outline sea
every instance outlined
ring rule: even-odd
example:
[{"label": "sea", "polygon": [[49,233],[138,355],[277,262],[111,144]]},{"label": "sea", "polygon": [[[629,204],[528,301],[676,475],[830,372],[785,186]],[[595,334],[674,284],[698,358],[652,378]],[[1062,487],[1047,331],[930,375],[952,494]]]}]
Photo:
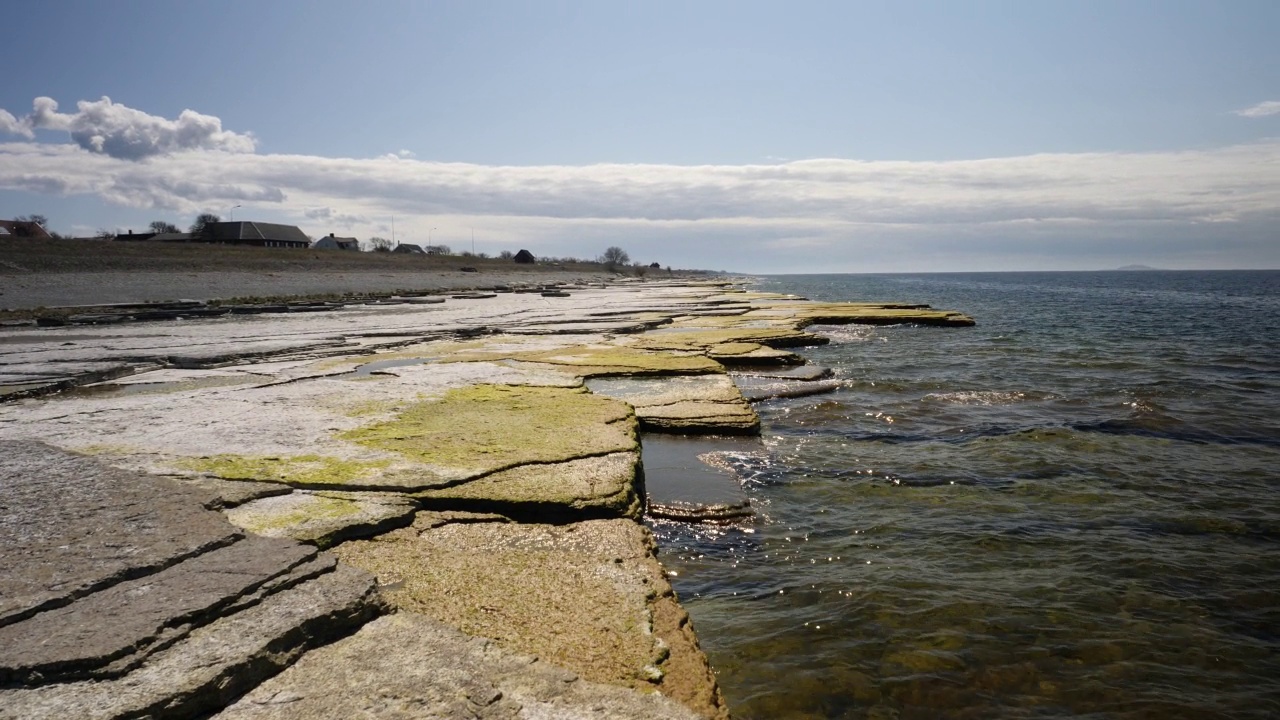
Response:
[{"label": "sea", "polygon": [[730,527],[651,521],[670,580],[689,613],[735,718],[1280,718],[1280,271],[1076,272],[771,276],[758,278],[756,289],[822,300],[921,302],[970,314],[978,323],[973,328],[814,326],[831,343],[801,350],[809,362],[832,368],[843,385],[830,394],[760,403],[765,450],[729,457],[757,513],[753,521]]}]

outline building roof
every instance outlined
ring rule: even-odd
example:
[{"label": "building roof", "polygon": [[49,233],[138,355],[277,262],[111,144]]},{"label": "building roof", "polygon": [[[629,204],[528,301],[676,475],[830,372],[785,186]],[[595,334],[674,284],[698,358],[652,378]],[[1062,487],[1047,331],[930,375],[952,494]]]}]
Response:
[{"label": "building roof", "polygon": [[199,239],[194,234],[185,232],[178,232],[176,233],[161,233],[153,236],[149,239],[154,242],[189,242]]},{"label": "building roof", "polygon": [[0,234],[3,234],[16,237],[39,238],[51,238],[52,236],[38,223],[29,221],[7,220],[0,220]]},{"label": "building roof", "polygon": [[311,247],[321,249],[335,249],[360,250],[359,240],[354,237],[337,237],[331,234],[315,241]]},{"label": "building roof", "polygon": [[309,247],[311,239],[297,226],[272,223],[242,221],[210,223],[207,226],[210,239],[215,242],[230,242],[247,241],[252,242],[271,241],[300,243]]},{"label": "building roof", "polygon": [[416,244],[400,243],[393,250],[392,252],[422,254],[426,254],[422,247]]}]

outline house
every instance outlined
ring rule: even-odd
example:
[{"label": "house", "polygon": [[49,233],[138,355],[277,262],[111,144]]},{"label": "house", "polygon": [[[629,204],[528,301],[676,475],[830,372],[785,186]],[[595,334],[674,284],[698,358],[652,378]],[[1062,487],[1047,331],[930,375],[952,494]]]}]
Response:
[{"label": "house", "polygon": [[312,240],[297,226],[272,223],[241,221],[207,223],[198,241],[220,244],[249,245],[264,247],[295,248],[305,249],[310,247]]},{"label": "house", "polygon": [[161,233],[153,236],[149,239],[154,242],[195,242],[200,241],[200,238],[188,232],[174,232],[172,233]]},{"label": "house", "polygon": [[431,255],[450,255],[450,250],[449,246],[443,245],[426,245],[424,248],[426,254]]},{"label": "house", "polygon": [[154,240],[158,233],[149,232],[139,233],[135,234],[132,230],[128,230],[126,234],[116,234],[113,239],[117,241],[137,241]]},{"label": "house", "polygon": [[311,249],[332,249],[337,250],[360,251],[360,245],[358,240],[353,237],[336,237],[332,232],[326,237],[321,238],[311,245]]},{"label": "house", "polygon": [[39,239],[48,239],[52,237],[39,223],[31,221],[13,220],[0,220],[0,236]]},{"label": "house", "polygon": [[518,253],[516,253],[513,259],[515,263],[526,264],[533,264],[537,261],[532,253],[525,249],[521,249]]},{"label": "house", "polygon": [[424,250],[421,246],[414,244],[400,243],[391,251],[396,253],[417,254],[425,254]]}]

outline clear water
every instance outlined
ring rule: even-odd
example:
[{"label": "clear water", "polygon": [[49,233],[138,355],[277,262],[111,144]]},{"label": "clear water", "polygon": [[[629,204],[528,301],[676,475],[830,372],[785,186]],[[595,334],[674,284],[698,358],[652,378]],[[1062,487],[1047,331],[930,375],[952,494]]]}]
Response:
[{"label": "clear water", "polygon": [[818,300],[913,301],[966,312],[978,319],[975,329],[832,326],[833,344],[804,351],[812,362],[832,367],[847,386],[833,394],[761,403],[767,455],[745,455],[737,462],[758,519],[740,530],[654,522],[673,583],[692,618],[736,717],[969,718],[1280,718],[1280,271],[782,276],[763,279],[759,289],[800,294]]}]

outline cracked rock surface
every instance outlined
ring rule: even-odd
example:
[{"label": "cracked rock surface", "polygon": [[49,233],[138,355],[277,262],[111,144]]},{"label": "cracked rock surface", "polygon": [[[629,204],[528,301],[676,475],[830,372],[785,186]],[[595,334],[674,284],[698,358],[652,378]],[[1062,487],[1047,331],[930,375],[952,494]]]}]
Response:
[{"label": "cracked rock surface", "polygon": [[217,716],[215,720],[346,720],[350,718],[451,718],[470,717],[496,720],[511,718],[610,718],[644,720],[681,720],[699,717],[687,708],[658,694],[633,692],[615,686],[595,683],[534,657],[504,650],[496,642],[463,634],[443,624],[414,613],[403,612],[371,622],[357,634],[307,655],[289,670],[268,681]]},{"label": "cracked rock surface", "polygon": [[350,633],[381,610],[372,576],[290,540],[244,535],[217,512],[205,508],[210,496],[170,480],[129,473],[34,441],[0,442],[0,560],[3,564],[4,613],[0,618],[0,718],[70,718],[186,717],[215,710],[287,665],[310,648]]}]

